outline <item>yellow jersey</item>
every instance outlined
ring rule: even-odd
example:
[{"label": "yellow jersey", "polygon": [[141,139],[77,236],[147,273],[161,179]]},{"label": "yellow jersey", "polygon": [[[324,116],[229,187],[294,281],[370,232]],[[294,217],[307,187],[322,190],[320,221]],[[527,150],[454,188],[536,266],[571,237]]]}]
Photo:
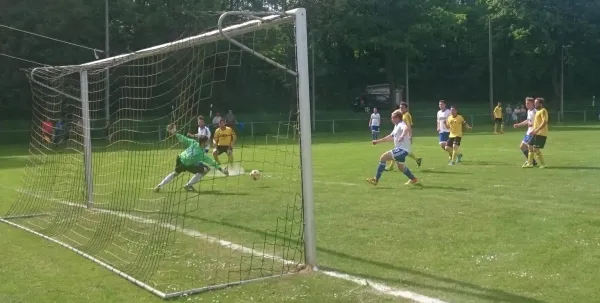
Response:
[{"label": "yellow jersey", "polygon": [[230,127],[226,126],[225,129],[218,128],[215,132],[214,136],[216,144],[216,146],[231,146],[233,142],[236,138],[236,135],[234,131]]},{"label": "yellow jersey", "polygon": [[450,135],[449,136],[450,138],[461,137],[463,136],[463,126],[466,122],[466,120],[460,115],[452,116],[452,115],[448,117],[447,121],[447,125],[450,131]]},{"label": "yellow jersey", "polygon": [[410,113],[407,112],[403,114],[402,119],[407,125],[412,126],[413,124],[413,122],[412,117]]},{"label": "yellow jersey", "polygon": [[503,117],[503,114],[502,107],[498,106],[496,106],[493,111],[494,118],[499,119]]},{"label": "yellow jersey", "polygon": [[546,122],[544,126],[544,127],[541,128],[537,134],[537,135],[542,136],[547,136],[548,134],[548,114],[547,109],[543,108],[536,111],[533,121],[533,129],[537,129],[541,126],[543,122]]}]

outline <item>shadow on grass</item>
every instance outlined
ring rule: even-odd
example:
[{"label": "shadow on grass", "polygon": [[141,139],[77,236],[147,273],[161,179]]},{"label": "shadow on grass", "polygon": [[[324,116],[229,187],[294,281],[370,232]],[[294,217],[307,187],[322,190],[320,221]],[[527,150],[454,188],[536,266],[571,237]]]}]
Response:
[{"label": "shadow on grass", "polygon": [[[403,285],[457,294],[464,296],[498,302],[545,303],[543,301],[511,293],[497,289],[488,287],[484,287],[474,284],[419,271],[411,268],[395,265],[362,257],[350,255],[345,253],[322,247],[317,247],[318,252],[359,263],[375,266],[383,269],[393,271],[399,274],[407,274],[429,279],[441,284],[451,284],[448,286],[434,285],[412,281],[408,279],[393,278],[376,276],[350,272],[344,272],[330,268],[330,270],[344,273],[363,278],[386,283],[392,283],[396,285]],[[288,243],[293,243],[297,241],[270,231],[266,232],[233,223],[218,221],[197,216],[186,214],[183,216],[190,219],[232,228],[259,235],[261,237],[268,236],[283,239]],[[326,265],[320,268],[327,269]]]}]

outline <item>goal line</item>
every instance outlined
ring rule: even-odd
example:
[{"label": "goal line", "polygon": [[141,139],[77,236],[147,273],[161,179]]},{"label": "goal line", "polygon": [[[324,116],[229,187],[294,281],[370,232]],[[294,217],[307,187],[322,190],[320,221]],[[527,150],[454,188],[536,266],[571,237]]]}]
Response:
[{"label": "goal line", "polygon": [[[53,198],[44,197],[24,190],[17,190],[19,193],[29,195],[36,198],[53,202],[66,206],[82,208],[85,211],[108,214],[140,223],[157,225],[171,230],[179,232],[194,239],[202,240],[211,243],[239,252],[254,256],[259,256],[280,262],[286,265],[295,265],[299,270],[303,268],[303,264],[241,245],[209,235],[200,232],[192,229],[179,227],[175,225],[133,215],[122,212],[98,208],[88,209],[85,205]],[[116,274],[162,298],[167,299],[210,291],[248,283],[258,281],[290,275],[293,275],[298,272],[293,272],[245,280],[236,281],[170,293],[163,292],[121,271],[107,263],[80,250],[73,246],[51,237],[45,235],[20,224],[10,221],[13,219],[23,219],[41,216],[52,215],[49,213],[34,214],[21,216],[0,217],[0,221],[14,227],[22,229],[68,249],[94,262]]]}]

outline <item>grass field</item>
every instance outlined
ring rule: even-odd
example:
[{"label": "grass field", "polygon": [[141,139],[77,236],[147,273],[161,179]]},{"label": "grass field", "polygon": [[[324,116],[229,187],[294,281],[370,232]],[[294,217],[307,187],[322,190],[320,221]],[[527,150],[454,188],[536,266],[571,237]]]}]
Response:
[{"label": "grass field", "polygon": [[[404,187],[405,177],[399,172],[385,173],[379,185],[374,188],[363,181],[375,173],[379,155],[390,146],[370,146],[368,132],[315,137],[313,150],[319,263],[325,267],[450,302],[595,302],[600,293],[597,286],[600,281],[595,269],[600,265],[600,189],[595,187],[600,171],[600,144],[595,139],[600,127],[553,127],[545,152],[548,169],[520,169],[524,158],[517,148],[523,132],[494,135],[484,132],[467,134],[463,142],[464,163],[451,167],[437,145],[437,138],[423,130],[415,130],[414,151],[425,160],[420,170],[408,163],[424,185],[423,189]],[[158,220],[166,204],[174,206],[168,210],[172,223],[254,248],[262,243],[274,243],[275,253],[297,261],[302,257],[290,240],[299,239],[294,191],[298,191],[297,149],[290,145],[248,145],[240,156],[246,169],[259,168],[266,177],[256,182],[245,176],[207,180],[200,188],[203,194],[192,196],[177,190],[188,177],[180,178],[175,185],[156,195],[149,190],[172,166],[174,151],[158,151],[149,156],[146,151],[97,153],[98,191],[111,194],[98,197],[97,204],[115,212],[124,206],[149,220]],[[160,302],[154,296],[74,253],[26,232],[0,224],[1,265],[0,276],[11,277],[0,288],[0,302]],[[319,274],[299,274],[179,299],[185,301],[238,302],[402,302],[406,300],[378,294],[370,288]],[[27,177],[27,146],[3,146],[0,155],[0,214],[4,214],[23,192],[50,188],[58,199],[81,201],[81,191],[55,189],[65,187],[56,171],[75,176],[82,173],[75,156],[64,156],[54,164],[47,164],[44,173],[56,177],[46,181]],[[181,241],[185,237],[175,235],[172,243],[186,247],[167,252],[169,256],[196,261],[192,276],[164,275],[164,285],[224,282],[234,264],[225,264],[228,270],[206,269],[214,263],[205,256],[221,256],[217,247]],[[107,222],[103,218],[82,216],[80,222],[69,222],[84,231]],[[127,170],[132,177],[112,173],[138,157],[134,170]],[[139,234],[145,234],[140,222],[118,221]],[[109,255],[98,254],[104,259],[125,265],[134,261]],[[62,234],[62,241],[77,243],[76,235]],[[261,270],[275,270],[281,265],[260,265]],[[181,271],[176,259],[167,267]],[[205,270],[213,271],[216,277],[206,278]],[[239,261],[240,256],[228,255],[226,259]],[[134,235],[122,233],[123,239],[133,239]],[[201,256],[189,254],[201,249]],[[138,235],[137,242],[142,243],[144,237]],[[127,243],[113,242],[124,248]]]}]

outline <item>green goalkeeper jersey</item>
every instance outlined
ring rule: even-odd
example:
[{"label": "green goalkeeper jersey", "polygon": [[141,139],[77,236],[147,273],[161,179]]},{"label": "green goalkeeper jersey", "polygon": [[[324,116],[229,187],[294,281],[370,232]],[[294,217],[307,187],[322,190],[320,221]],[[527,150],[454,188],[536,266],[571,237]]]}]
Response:
[{"label": "green goalkeeper jersey", "polygon": [[220,166],[211,158],[207,156],[203,147],[201,147],[196,139],[189,138],[185,136],[180,134],[176,134],[178,141],[183,144],[186,148],[179,156],[181,163],[186,166],[192,166],[197,165],[201,162],[214,167],[220,170]]}]

